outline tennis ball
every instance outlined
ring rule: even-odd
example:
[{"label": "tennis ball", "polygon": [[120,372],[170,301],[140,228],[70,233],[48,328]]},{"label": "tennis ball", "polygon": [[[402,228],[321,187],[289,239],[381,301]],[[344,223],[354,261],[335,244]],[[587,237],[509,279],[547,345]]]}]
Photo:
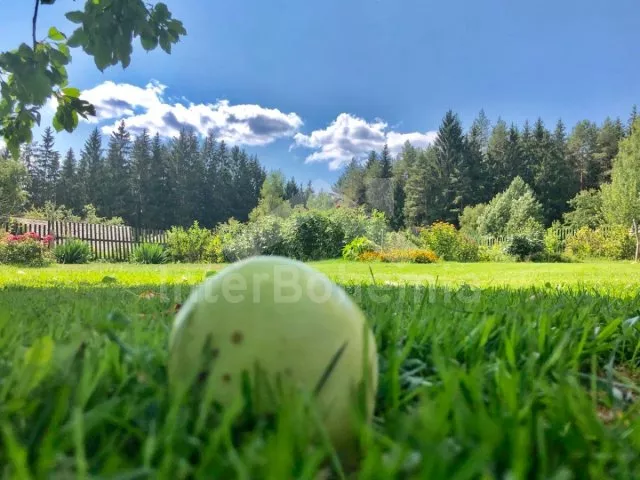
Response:
[{"label": "tennis ball", "polygon": [[[215,401],[223,407],[230,405],[243,395],[243,376],[249,378],[260,413],[274,413],[279,404],[271,388],[277,384],[279,394],[304,391],[312,395],[323,426],[337,449],[355,441],[357,423],[352,421],[356,405],[365,406],[365,420],[370,421],[373,413],[378,382],[377,352],[374,337],[362,312],[341,288],[320,273],[301,262],[281,257],[258,256],[232,264],[216,275],[208,278],[192,293],[176,316],[169,340],[169,381],[171,386],[191,385],[195,382],[210,382]],[[272,387],[256,388],[261,377]]]}]

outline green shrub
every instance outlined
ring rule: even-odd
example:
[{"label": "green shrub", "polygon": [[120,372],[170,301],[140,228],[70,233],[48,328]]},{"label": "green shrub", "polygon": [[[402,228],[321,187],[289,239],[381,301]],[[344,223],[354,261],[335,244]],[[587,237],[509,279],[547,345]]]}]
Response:
[{"label": "green shrub", "polygon": [[273,215],[267,215],[245,224],[240,223],[234,220],[218,228],[217,235],[220,240],[220,251],[216,252],[217,246],[216,241],[208,246],[207,257],[210,261],[222,261],[233,262],[256,255],[287,255],[284,246],[284,238],[286,226],[290,221]]},{"label": "green shrub", "polygon": [[605,230],[600,230],[602,240],[601,245],[602,249],[600,253],[601,257],[614,260],[626,260],[634,258],[636,246],[636,241],[634,237],[630,235],[629,228],[621,225],[611,226]]},{"label": "green shrub", "polygon": [[503,246],[501,244],[497,243],[492,246],[480,246],[478,253],[478,260],[481,262],[496,262],[500,263],[516,261],[516,258],[506,253]]},{"label": "green shrub", "polygon": [[436,222],[429,227],[421,231],[420,236],[423,246],[431,250],[444,260],[449,261],[471,262],[478,261],[478,245],[471,239],[457,230],[454,225],[443,222]]},{"label": "green shrub", "polygon": [[505,246],[505,253],[515,257],[521,261],[532,258],[535,255],[542,253],[544,250],[544,244],[543,239],[536,235],[517,234],[510,237]]},{"label": "green shrub", "polygon": [[49,236],[42,238],[36,234],[31,232],[21,235],[4,234],[0,239],[0,263],[30,267],[42,267],[50,265],[53,261],[53,256],[51,255],[50,246],[53,238]]},{"label": "green shrub", "polygon": [[420,242],[419,238],[414,235],[408,229],[407,231],[397,232],[386,232],[384,239],[383,248],[388,250],[399,249],[415,249],[419,247]]},{"label": "green shrub", "polygon": [[292,258],[305,261],[337,258],[341,256],[345,238],[343,229],[340,225],[322,212],[309,211],[291,216],[284,240],[284,247],[286,254]]},{"label": "green shrub", "polygon": [[366,237],[357,237],[345,246],[342,251],[342,257],[346,260],[356,261],[361,255],[367,252],[372,252],[377,250],[378,246]]},{"label": "green shrub", "polygon": [[211,238],[205,249],[204,257],[207,262],[216,263],[223,263],[224,261],[223,244],[221,235],[217,234]]},{"label": "green shrub", "polygon": [[172,227],[167,234],[167,253],[174,262],[197,263],[203,260],[206,248],[212,237],[212,232],[205,228],[200,227],[196,220],[187,231],[182,227]]},{"label": "green shrub", "polygon": [[131,259],[133,263],[144,264],[154,264],[152,265],[164,264],[168,262],[168,255],[166,249],[162,244],[154,243],[144,243],[135,247],[132,253]]},{"label": "green shrub", "polygon": [[560,237],[556,226],[551,226],[553,227],[546,229],[543,240],[544,244],[544,249],[545,253],[549,254],[553,254],[560,253],[563,249],[563,243]]},{"label": "green shrub", "polygon": [[76,239],[70,239],[59,245],[54,250],[54,255],[58,263],[63,264],[85,264],[90,262],[93,256],[91,247],[87,242]]}]

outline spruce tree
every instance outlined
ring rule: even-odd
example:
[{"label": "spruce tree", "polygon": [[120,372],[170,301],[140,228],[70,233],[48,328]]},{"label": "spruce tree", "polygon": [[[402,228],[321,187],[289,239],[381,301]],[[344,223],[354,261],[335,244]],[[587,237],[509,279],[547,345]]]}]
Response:
[{"label": "spruce tree", "polygon": [[172,201],[174,193],[171,189],[171,175],[168,150],[157,133],[151,143],[150,176],[148,213],[145,217],[147,223],[150,228],[168,229],[174,224],[173,208],[174,208]]},{"label": "spruce tree", "polygon": [[491,198],[497,193],[506,189],[512,180],[511,175],[511,165],[508,158],[509,150],[509,131],[506,123],[502,119],[498,119],[491,133],[488,143],[486,158],[486,167],[484,170],[486,190],[485,195]]},{"label": "spruce tree", "polygon": [[52,128],[47,127],[44,132],[40,144],[35,148],[34,163],[32,177],[32,183],[31,200],[33,205],[37,207],[43,207],[46,202],[51,202],[56,203],[56,185],[59,177],[60,161],[60,155],[55,149],[55,140]]},{"label": "spruce tree", "polygon": [[69,149],[65,157],[62,168],[59,181],[57,187],[57,200],[58,204],[74,210],[78,207],[78,182],[76,168],[76,161],[73,149]]},{"label": "spruce tree", "polygon": [[407,226],[414,226],[425,225],[430,223],[437,218],[439,212],[434,208],[437,204],[437,198],[436,193],[439,186],[437,184],[439,180],[436,148],[430,147],[425,150],[420,151],[415,163],[411,167],[407,181],[405,191],[404,219]]},{"label": "spruce tree", "polygon": [[366,200],[366,188],[364,176],[365,172],[365,168],[360,165],[356,158],[352,158],[345,168],[341,175],[335,183],[334,188],[339,197],[339,203],[348,206],[360,206],[365,204]]},{"label": "spruce tree", "polygon": [[625,135],[625,130],[619,117],[614,121],[607,117],[600,128],[597,133],[594,157],[598,165],[599,176],[596,184],[598,187],[603,184],[611,181],[611,175],[612,163],[619,150],[619,144]]},{"label": "spruce tree", "polygon": [[151,226],[149,216],[151,212],[151,203],[152,173],[151,169],[152,155],[152,151],[151,138],[145,128],[134,140],[131,155],[131,174],[130,179],[133,219],[134,225],[139,228]]},{"label": "spruce tree", "polygon": [[131,137],[123,120],[110,136],[105,166],[104,191],[104,196],[100,204],[103,210],[97,209],[104,217],[121,217],[128,223],[133,221],[135,208],[132,196],[131,175],[131,152],[132,146]]},{"label": "spruce tree", "polygon": [[471,196],[471,184],[466,176],[469,170],[470,164],[465,162],[466,147],[460,122],[457,116],[450,110],[446,114],[440,126],[434,146],[436,150],[438,174],[440,183],[439,194],[433,209],[436,219],[457,225],[458,217],[464,207],[466,202]]}]

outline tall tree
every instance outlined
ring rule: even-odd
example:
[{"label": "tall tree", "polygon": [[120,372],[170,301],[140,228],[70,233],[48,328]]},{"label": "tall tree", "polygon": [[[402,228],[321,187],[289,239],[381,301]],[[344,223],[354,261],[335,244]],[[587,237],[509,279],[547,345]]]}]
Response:
[{"label": "tall tree", "polygon": [[96,127],[91,133],[84,146],[81,152],[78,171],[79,185],[79,204],[76,208],[81,209],[87,204],[102,205],[105,194],[104,182],[105,172],[105,167],[102,144],[102,138],[99,131]]},{"label": "tall tree", "polygon": [[110,136],[105,166],[104,193],[101,215],[108,217],[122,217],[126,222],[133,220],[134,214],[131,180],[131,154],[132,144],[130,135],[123,120],[118,127]]},{"label": "tall tree", "polygon": [[437,153],[435,147],[430,147],[419,153],[415,162],[411,167],[405,190],[405,199],[404,212],[405,222],[407,226],[417,226],[431,223],[438,216],[437,193],[439,177]]},{"label": "tall tree", "polygon": [[352,159],[343,172],[335,184],[334,189],[337,193],[339,198],[339,203],[348,206],[357,206],[364,205],[366,201],[366,188],[364,176],[365,168],[360,165],[356,158]]},{"label": "tall tree", "polygon": [[467,148],[465,144],[462,127],[457,116],[450,110],[446,114],[440,126],[434,146],[435,147],[440,184],[439,195],[434,206],[434,211],[437,215],[437,219],[451,223],[457,224],[459,215],[471,197],[470,184],[465,176],[467,172],[468,163],[465,163],[465,156]]},{"label": "tall tree", "polygon": [[640,222],[640,119],[636,119],[630,135],[620,142],[619,152],[613,162],[611,178],[611,183],[602,186],[602,210],[607,223],[630,226],[633,220]]},{"label": "tall tree", "polygon": [[567,148],[569,157],[575,172],[578,177],[580,190],[590,189],[598,186],[599,181],[601,177],[600,164],[596,157],[598,130],[596,124],[587,120],[584,120],[576,124],[568,140]]},{"label": "tall tree", "polygon": [[507,188],[512,179],[512,165],[509,159],[509,131],[506,122],[499,118],[493,129],[489,138],[486,157],[485,179],[487,190],[486,194],[491,197]]},{"label": "tall tree", "polygon": [[56,186],[59,175],[60,163],[60,155],[55,149],[55,139],[52,128],[47,127],[42,135],[41,142],[35,147],[34,158],[31,176],[32,180],[30,195],[32,204],[37,207],[43,207],[47,200],[55,204]]},{"label": "tall tree", "polygon": [[75,155],[73,149],[69,149],[66,153],[61,172],[59,181],[57,185],[57,201],[59,205],[63,205],[68,208],[73,209],[78,207],[79,198],[78,197],[78,181],[76,169],[77,169]]},{"label": "tall tree", "polygon": [[130,170],[131,174],[130,182],[131,190],[131,198],[133,202],[132,215],[132,219],[138,228],[145,227],[151,227],[149,215],[152,213],[151,203],[152,199],[152,173],[151,169],[152,155],[152,150],[151,139],[146,128],[134,139],[131,155],[131,166]]},{"label": "tall tree", "polygon": [[169,158],[169,154],[159,135],[157,132],[151,143],[151,155],[149,171],[150,179],[148,188],[149,198],[148,212],[146,216],[146,221],[150,228],[168,228],[174,224],[173,207],[172,199],[174,198],[171,181],[171,170]]},{"label": "tall tree", "polygon": [[599,166],[598,170],[599,174],[597,181],[598,186],[611,181],[611,173],[612,163],[619,150],[619,144],[625,135],[625,129],[619,117],[614,121],[607,117],[598,131],[596,141],[596,149],[594,157]]}]

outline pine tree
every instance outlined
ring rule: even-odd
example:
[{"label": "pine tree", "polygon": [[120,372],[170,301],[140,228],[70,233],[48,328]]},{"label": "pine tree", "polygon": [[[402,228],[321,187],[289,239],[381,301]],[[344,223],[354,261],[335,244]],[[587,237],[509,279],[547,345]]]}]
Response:
[{"label": "pine tree", "polygon": [[365,169],[359,163],[356,158],[352,158],[335,184],[334,189],[338,195],[340,204],[348,206],[357,206],[364,205],[366,201],[366,189],[364,177]]},{"label": "pine tree", "polygon": [[68,208],[72,209],[77,208],[78,202],[78,182],[76,168],[76,161],[74,151],[69,149],[65,157],[62,168],[59,181],[57,187],[57,201],[59,205],[63,205]]},{"label": "pine tree", "polygon": [[172,211],[175,225],[184,226],[188,226],[192,224],[195,219],[195,212],[197,209],[194,203],[194,196],[191,190],[202,180],[203,174],[199,180],[192,178],[192,174],[196,160],[200,156],[197,136],[192,130],[183,128],[177,137],[172,140],[170,148],[170,158],[171,172],[170,179],[173,207]]},{"label": "pine tree", "polygon": [[522,131],[519,136],[518,157],[510,159],[516,161],[512,173],[514,178],[519,176],[527,185],[534,185],[535,167],[537,162],[536,157],[536,149],[535,140],[528,119],[524,124]]},{"label": "pine tree", "polygon": [[34,162],[32,176],[31,192],[30,192],[32,204],[37,207],[43,207],[46,202],[53,202],[55,205],[56,186],[59,175],[60,163],[60,155],[55,149],[55,139],[51,127],[47,127],[42,136],[41,142],[35,149]]},{"label": "pine tree", "polygon": [[562,214],[568,210],[567,202],[576,194],[578,190],[570,163],[566,154],[564,134],[564,127],[560,122],[553,136],[547,131],[541,119],[538,119],[534,129],[535,155],[535,165],[536,169],[534,185],[534,190],[542,205],[544,220],[546,225],[550,225],[553,221],[561,219]]},{"label": "pine tree", "polygon": [[[492,182],[488,177],[488,164],[487,160],[488,142],[487,133],[483,124],[488,121],[486,117],[475,121],[464,139],[464,152],[460,169],[461,174],[460,203],[460,213],[466,206],[470,206],[487,201],[491,198]],[[480,114],[485,114],[482,110]]]},{"label": "pine tree", "polygon": [[145,128],[134,140],[131,155],[131,167],[130,172],[131,196],[133,203],[133,207],[132,211],[134,224],[139,228],[146,227],[150,227],[151,199],[152,178],[151,175],[152,150],[151,139]]},{"label": "pine tree", "polygon": [[406,196],[405,191],[410,171],[417,161],[418,155],[418,151],[407,141],[404,145],[402,151],[397,160],[393,165],[393,184],[394,188],[393,195],[393,215],[390,221],[391,227],[395,230],[401,230],[405,225],[405,206]]},{"label": "pine tree", "polygon": [[80,153],[77,172],[77,204],[73,205],[74,212],[80,213],[85,205],[90,204],[95,205],[101,205],[104,194],[104,173],[105,169],[102,145],[102,138],[99,131],[96,127],[91,133],[84,145]]},{"label": "pine tree", "polygon": [[412,166],[406,183],[405,192],[404,218],[406,226],[412,226],[425,225],[430,223],[438,217],[438,213],[435,209],[437,199],[436,194],[437,183],[439,180],[436,148],[430,147],[420,152],[416,161]]},{"label": "pine tree", "polygon": [[625,132],[627,137],[631,136],[635,122],[639,117],[639,115],[637,109],[637,105],[633,104],[632,110],[628,120],[626,132]]},{"label": "pine tree", "polygon": [[111,135],[109,141],[105,167],[104,190],[105,195],[101,204],[103,210],[98,210],[104,217],[121,217],[128,223],[134,220],[134,203],[132,197],[131,174],[131,137],[123,120]]},{"label": "pine tree", "polygon": [[466,148],[461,125],[457,116],[450,110],[446,114],[439,128],[438,135],[434,145],[435,146],[440,184],[439,195],[433,209],[437,216],[436,219],[457,225],[458,216],[462,211],[467,200],[471,197],[470,184],[465,176],[468,170],[469,165],[465,163]]},{"label": "pine tree", "polygon": [[611,181],[611,175],[612,163],[619,150],[619,143],[625,136],[625,130],[621,121],[618,117],[614,123],[608,116],[598,131],[596,141],[596,148],[594,153],[594,157],[598,165],[599,176],[596,184],[598,187],[603,184]]},{"label": "pine tree", "polygon": [[385,144],[381,153],[380,158],[380,178],[384,178],[387,179],[392,177],[392,161],[391,154],[389,149],[388,144]]},{"label": "pine tree", "polygon": [[509,132],[506,122],[499,118],[493,129],[489,139],[486,157],[486,167],[484,171],[486,186],[486,190],[485,195],[491,198],[499,192],[503,191],[507,188],[511,181],[511,165],[508,158],[509,150]]},{"label": "pine tree", "polygon": [[166,147],[162,142],[160,136],[156,134],[151,143],[150,176],[150,183],[148,188],[149,194],[149,210],[145,218],[149,227],[165,229],[170,227],[175,224],[174,221],[173,210],[174,206],[172,202],[173,194],[171,187],[169,156]]},{"label": "pine tree", "polygon": [[482,155],[486,156],[488,152],[489,142],[491,127],[491,123],[485,113],[483,109],[481,109],[477,117],[474,121],[470,130],[474,132],[474,136],[479,145],[479,149]]},{"label": "pine tree", "polygon": [[204,197],[205,213],[204,226],[211,228],[217,224],[216,207],[214,203],[215,195],[214,190],[216,187],[216,179],[218,167],[216,160],[216,156],[218,144],[213,133],[210,133],[205,139],[201,151],[202,160],[205,170],[205,186]]}]

